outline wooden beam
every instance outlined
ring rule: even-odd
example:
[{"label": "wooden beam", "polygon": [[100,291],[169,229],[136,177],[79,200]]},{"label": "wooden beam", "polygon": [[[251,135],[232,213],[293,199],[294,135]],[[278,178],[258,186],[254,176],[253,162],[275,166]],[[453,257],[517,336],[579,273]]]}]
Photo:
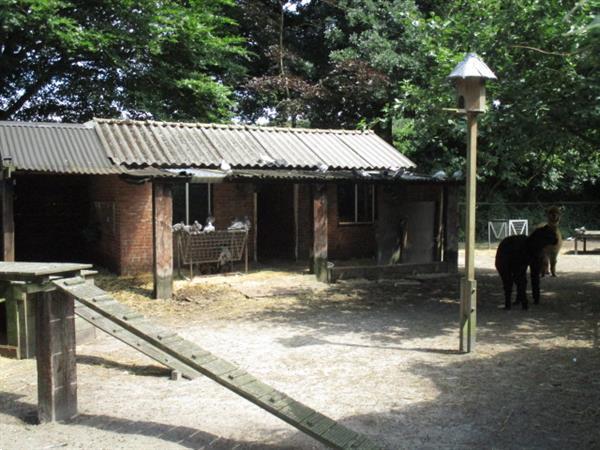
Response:
[{"label": "wooden beam", "polygon": [[257,249],[258,231],[258,194],[255,189],[253,193],[253,234],[252,238],[253,240],[253,261],[256,262],[258,261],[258,253]]},{"label": "wooden beam", "polygon": [[458,235],[459,227],[458,204],[458,190],[457,186],[451,185],[447,185],[444,189],[444,206],[443,219],[444,223],[443,256],[443,261],[448,263],[454,273],[458,270]]},{"label": "wooden beam", "polygon": [[38,383],[38,414],[40,422],[67,421],[77,416],[77,388],[75,342],[74,302],[72,297],[57,290],[50,292],[44,292],[36,295],[38,301],[37,308],[37,331],[36,335]]},{"label": "wooden beam", "polygon": [[461,352],[469,352],[474,351],[476,339],[476,319],[477,299],[474,263],[475,237],[476,177],[477,145],[477,112],[468,112],[467,117],[467,168],[466,191],[465,248],[465,272],[464,277],[461,281],[460,333],[460,342],[459,346]]},{"label": "wooden beam", "polygon": [[315,275],[319,281],[328,282],[327,257],[328,259],[328,239],[327,235],[328,229],[328,213],[327,190],[327,186],[323,184],[319,184],[314,187],[313,202],[314,231],[313,248],[313,264]]},{"label": "wooden beam", "polygon": [[172,224],[172,193],[170,184],[154,181],[153,184],[152,195],[153,215],[152,213],[153,227],[153,267],[154,283],[153,296],[157,299],[167,299],[172,297],[173,289],[173,247]]},{"label": "wooden beam", "polygon": [[35,301],[35,295],[27,294],[27,288],[31,285],[16,282],[12,283],[2,283],[3,291],[3,295],[6,299],[6,322],[7,344],[13,346],[17,349],[16,354],[16,359],[33,358],[35,355],[35,320],[36,316]]},{"label": "wooden beam", "polygon": [[14,230],[14,180],[9,178],[0,180],[0,201],[2,205],[2,240],[3,248],[2,253],[3,261],[15,261]]},{"label": "wooden beam", "polygon": [[444,238],[444,228],[443,213],[445,208],[444,199],[444,187],[441,186],[438,193],[436,193],[435,211],[434,220],[434,238],[433,261],[442,261]]},{"label": "wooden beam", "polygon": [[294,226],[294,257],[297,262],[299,258],[299,185],[294,183],[293,188],[293,204]]}]

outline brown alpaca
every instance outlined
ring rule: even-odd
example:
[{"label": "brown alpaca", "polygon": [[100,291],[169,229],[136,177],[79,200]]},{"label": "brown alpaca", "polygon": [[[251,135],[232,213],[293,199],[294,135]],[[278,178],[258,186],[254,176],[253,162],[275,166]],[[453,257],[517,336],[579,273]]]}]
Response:
[{"label": "brown alpaca", "polygon": [[543,257],[541,267],[541,277],[551,273],[552,277],[556,277],[556,268],[557,258],[562,245],[562,236],[558,226],[561,216],[561,211],[559,207],[553,206],[546,210],[547,221],[547,225],[551,227],[555,232],[557,240],[556,244],[545,246],[543,250]]},{"label": "brown alpaca", "polygon": [[554,229],[547,224],[534,230],[530,236],[520,235],[515,235],[504,238],[500,243],[497,249],[495,261],[495,266],[502,280],[505,297],[505,309],[511,309],[511,300],[513,284],[516,284],[517,292],[516,303],[521,303],[523,309],[528,309],[528,300],[526,295],[527,279],[527,269],[530,268],[531,287],[534,304],[538,304],[540,300],[540,266],[542,259],[543,248],[552,244],[556,244],[557,240]]}]

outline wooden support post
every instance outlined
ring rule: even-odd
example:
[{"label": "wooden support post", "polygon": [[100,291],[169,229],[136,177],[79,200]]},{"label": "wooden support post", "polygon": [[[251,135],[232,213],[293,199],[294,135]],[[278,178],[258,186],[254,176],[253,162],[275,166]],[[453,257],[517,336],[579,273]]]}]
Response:
[{"label": "wooden support post", "polygon": [[257,242],[258,236],[258,193],[255,191],[253,194],[253,233],[252,237],[253,241],[253,261],[256,263],[258,260]]},{"label": "wooden support post", "polygon": [[14,230],[14,183],[13,179],[0,179],[0,200],[2,207],[2,229],[3,261],[15,261]]},{"label": "wooden support post", "polygon": [[170,184],[154,181],[152,190],[153,210],[153,264],[154,286],[153,296],[157,299],[168,299],[172,297],[173,289],[173,245],[172,222],[172,193]]},{"label": "wooden support post", "polygon": [[294,183],[293,188],[293,204],[294,226],[294,257],[297,262],[299,258],[299,185]]},{"label": "wooden support post", "polygon": [[50,292],[43,292],[37,295],[37,331],[36,335],[37,353],[38,389],[38,414],[40,422],[64,421],[74,418],[77,414],[77,388],[76,367],[74,301],[72,297],[55,290]]},{"label": "wooden support post", "polygon": [[458,270],[458,233],[459,229],[458,196],[457,187],[453,185],[447,185],[444,190],[444,236],[443,257],[443,261],[448,263],[448,267],[455,272]]},{"label": "wooden support post", "polygon": [[327,239],[328,224],[327,185],[316,185],[314,189],[313,205],[314,215],[313,265],[315,275],[319,281],[328,282],[329,280],[327,268],[328,248],[328,237]]},{"label": "wooden support post", "polygon": [[435,221],[433,259],[433,261],[442,261],[444,241],[444,218],[445,202],[444,187],[440,185],[439,191],[436,195],[437,199],[435,203]]},{"label": "wooden support post", "polygon": [[6,317],[7,345],[15,347],[16,351],[15,355],[17,359],[33,358],[35,355],[35,318],[36,314],[35,303],[35,296],[27,294],[25,284],[17,282],[11,283],[4,283],[4,293],[6,309]]},{"label": "wooden support post", "polygon": [[476,339],[476,309],[477,305],[476,294],[476,287],[474,265],[475,233],[476,182],[477,123],[477,112],[467,112],[467,164],[466,197],[465,244],[465,275],[461,282],[460,334],[460,352],[470,352],[474,350]]}]

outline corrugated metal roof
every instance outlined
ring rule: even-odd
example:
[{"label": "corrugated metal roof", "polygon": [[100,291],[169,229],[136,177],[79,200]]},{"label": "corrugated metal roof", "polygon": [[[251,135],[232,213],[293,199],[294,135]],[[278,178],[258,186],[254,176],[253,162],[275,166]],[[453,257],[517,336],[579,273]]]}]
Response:
[{"label": "corrugated metal roof", "polygon": [[177,177],[179,176],[157,167],[131,168],[114,164],[107,155],[92,123],[86,124],[74,124],[0,121],[0,157],[5,165],[9,157],[13,166],[18,171],[64,174],[103,175],[116,174],[139,178],[158,177]]},{"label": "corrugated metal roof", "polygon": [[260,180],[271,181],[315,182],[324,183],[338,181],[351,181],[357,183],[416,183],[455,184],[460,182],[453,179],[449,180],[437,178],[425,175],[416,174],[402,170],[395,171],[387,170],[375,170],[371,171],[359,170],[337,170],[324,172],[304,170],[248,169],[241,169],[239,170],[233,170],[225,176],[227,179],[233,181],[241,181],[245,180],[252,181]]},{"label": "corrugated metal roof", "polygon": [[92,126],[73,124],[19,122],[2,122],[0,124],[0,154],[2,159],[10,158],[16,170],[72,174],[120,174],[128,171],[127,169],[116,166],[109,160]]},{"label": "corrugated metal roof", "polygon": [[279,168],[296,169],[316,168],[324,164],[333,169],[378,169],[415,167],[412,162],[372,132],[280,128],[237,125],[226,125],[95,119],[96,128],[108,155],[115,163],[130,166],[187,167],[215,168],[225,161],[233,168],[254,168],[269,167],[277,160]]},{"label": "corrugated metal roof", "polygon": [[183,169],[179,168],[180,169],[164,169],[168,172],[179,177],[184,177],[188,179],[193,183],[222,183],[230,173],[225,171],[213,169],[207,169],[187,168]]},{"label": "corrugated metal roof", "polygon": [[372,132],[297,129],[247,126],[104,120],[98,119],[86,124],[15,122],[0,122],[0,158],[10,158],[16,170],[71,174],[127,174],[135,176],[174,176],[159,169],[166,168],[218,168],[224,160],[235,169],[308,170],[326,166],[331,170],[378,170],[415,167],[413,163]]}]

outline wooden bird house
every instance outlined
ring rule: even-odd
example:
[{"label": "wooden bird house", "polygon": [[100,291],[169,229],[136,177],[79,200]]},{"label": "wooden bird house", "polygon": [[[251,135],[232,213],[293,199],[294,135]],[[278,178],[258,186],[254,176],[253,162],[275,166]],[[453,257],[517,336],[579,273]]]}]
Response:
[{"label": "wooden bird house", "polygon": [[468,112],[483,112],[486,110],[485,79],[496,79],[495,75],[487,65],[474,53],[470,53],[456,67],[448,77],[454,82],[457,92],[457,107],[461,110]]}]

